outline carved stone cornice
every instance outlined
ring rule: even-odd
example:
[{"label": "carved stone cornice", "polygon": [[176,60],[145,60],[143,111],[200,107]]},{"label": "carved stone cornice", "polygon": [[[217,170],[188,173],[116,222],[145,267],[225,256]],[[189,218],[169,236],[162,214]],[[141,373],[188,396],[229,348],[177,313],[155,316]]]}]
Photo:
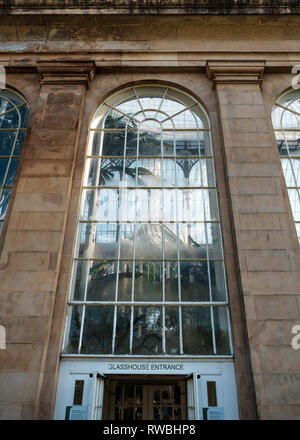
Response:
[{"label": "carved stone cornice", "polygon": [[300,13],[300,7],[297,0],[222,0],[127,0],[39,0],[0,0],[0,13],[17,13],[21,14],[28,13],[49,13],[53,14],[70,13],[82,14],[83,12],[88,14],[92,13],[107,14],[131,14],[151,13],[156,14],[213,15],[276,15],[280,14],[285,15]]},{"label": "carved stone cornice", "polygon": [[251,83],[262,84],[262,78],[265,66],[265,61],[208,61],[206,65],[206,72],[208,77],[213,83],[213,88],[217,84],[247,84]]},{"label": "carved stone cornice", "polygon": [[95,62],[78,61],[74,62],[73,61],[67,62],[46,61],[42,61],[37,64],[37,69],[40,74],[41,78],[41,84],[84,84],[88,89],[90,81],[94,78],[95,74]]}]

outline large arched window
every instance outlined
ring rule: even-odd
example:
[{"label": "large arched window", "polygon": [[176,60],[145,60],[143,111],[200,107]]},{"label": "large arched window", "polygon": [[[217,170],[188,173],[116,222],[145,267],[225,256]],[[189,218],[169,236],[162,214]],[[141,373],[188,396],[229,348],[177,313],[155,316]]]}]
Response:
[{"label": "large arched window", "polygon": [[273,124],[279,152],[288,192],[291,206],[295,222],[298,238],[300,242],[300,90],[291,90],[276,100],[272,114]]},{"label": "large arched window", "polygon": [[19,95],[9,90],[0,91],[0,234],[5,220],[12,189],[14,182],[27,128],[29,116],[29,109],[23,98]]},{"label": "large arched window", "polygon": [[67,324],[63,352],[70,354],[184,356],[227,356],[232,354],[223,254],[209,121],[202,107],[191,97],[172,88],[147,85],[122,90],[109,98],[100,106],[92,121],[88,146],[77,241],[74,258]]}]

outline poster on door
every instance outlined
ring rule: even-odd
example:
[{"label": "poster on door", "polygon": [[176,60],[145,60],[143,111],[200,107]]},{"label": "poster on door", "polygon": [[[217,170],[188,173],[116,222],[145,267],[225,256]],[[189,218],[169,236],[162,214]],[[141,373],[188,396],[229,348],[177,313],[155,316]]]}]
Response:
[{"label": "poster on door", "polygon": [[224,420],[224,408],[218,407],[210,407],[206,408],[203,408],[203,420]]}]

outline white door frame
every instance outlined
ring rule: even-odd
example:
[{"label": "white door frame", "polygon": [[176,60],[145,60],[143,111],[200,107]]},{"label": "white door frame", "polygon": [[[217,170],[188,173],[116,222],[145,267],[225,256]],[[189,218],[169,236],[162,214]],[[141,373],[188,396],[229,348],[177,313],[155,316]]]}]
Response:
[{"label": "white door frame", "polygon": [[[187,397],[188,415],[192,416],[192,407],[194,407],[194,417],[198,420],[203,419],[203,408],[207,406],[206,387],[207,380],[217,380],[217,400],[224,406],[224,419],[239,419],[235,374],[233,361],[204,361],[200,359],[178,360],[170,360],[162,361],[158,359],[145,360],[135,359],[110,359],[106,360],[94,359],[68,359],[61,360],[57,392],[54,419],[65,419],[66,406],[72,406],[73,402],[75,380],[85,380],[83,401],[83,405],[88,405],[88,419],[101,418],[103,405],[105,376],[125,374],[136,375],[181,375],[187,377],[189,394]],[[191,376],[194,381],[191,389]],[[193,389],[193,396],[190,394]]]}]

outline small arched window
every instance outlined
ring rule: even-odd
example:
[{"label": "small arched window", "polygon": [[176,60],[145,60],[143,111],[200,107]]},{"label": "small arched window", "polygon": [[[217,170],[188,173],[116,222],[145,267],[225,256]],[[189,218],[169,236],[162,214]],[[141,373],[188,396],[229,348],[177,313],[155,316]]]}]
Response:
[{"label": "small arched window", "polygon": [[275,103],[272,114],[272,118],[278,149],[280,156],[290,202],[295,222],[298,238],[300,243],[300,90],[291,90],[280,96]]},{"label": "small arched window", "polygon": [[223,253],[209,121],[202,107],[190,96],[171,88],[148,85],[125,89],[111,96],[100,106],[92,121],[87,154],[77,241],[74,258],[69,301],[69,318],[67,322],[64,352],[72,354],[155,355],[178,355],[227,356],[232,354]]},{"label": "small arched window", "polygon": [[3,224],[5,220],[9,202],[17,170],[24,141],[29,117],[29,107],[21,96],[7,89],[0,91],[0,234],[2,230]]}]

